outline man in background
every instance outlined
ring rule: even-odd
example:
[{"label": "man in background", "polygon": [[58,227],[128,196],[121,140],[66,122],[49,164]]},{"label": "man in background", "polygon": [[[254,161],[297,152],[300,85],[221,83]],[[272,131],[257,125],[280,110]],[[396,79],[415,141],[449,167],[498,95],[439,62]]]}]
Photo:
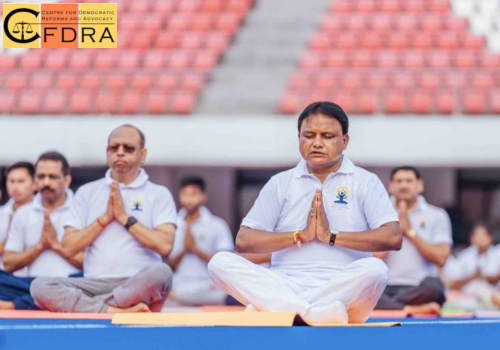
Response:
[{"label": "man in background", "polygon": [[374,256],[382,258],[389,268],[388,286],[377,304],[376,309],[404,310],[410,313],[438,313],[442,304],[445,302],[444,287],[437,274],[438,268],[444,265],[451,251],[452,241],[451,225],[449,217],[444,210],[428,203],[422,195],[424,186],[420,173],[415,167],[404,166],[393,169],[389,185],[389,192],[393,195],[392,199],[399,216],[403,238],[402,250],[398,251],[375,253]]},{"label": "man in background", "polygon": [[[82,266],[83,254],[76,257],[69,255],[63,250],[61,243],[64,232],[63,223],[69,212],[73,195],[69,187],[71,182],[70,167],[64,156],[56,152],[48,152],[41,155],[36,164],[35,182],[39,192],[31,203],[26,204],[19,208],[13,216],[5,249],[4,260],[5,271],[0,272],[0,309],[37,309],[30,292],[30,285],[35,277],[66,277],[79,272]],[[21,269],[26,269],[27,277],[17,277],[10,274]]]},{"label": "man in background", "polygon": [[227,223],[222,219],[212,214],[205,205],[207,198],[204,179],[197,177],[187,177],[182,180],[179,198],[182,208],[178,215],[178,227],[175,238],[173,251],[168,261],[174,272],[174,282],[170,302],[186,306],[205,305],[222,305],[226,304],[227,295],[222,291],[214,286],[208,274],[208,263],[214,254],[221,251],[234,251],[233,237]]},{"label": "man in background", "polygon": [[[17,209],[33,200],[34,193],[36,190],[36,185],[34,179],[35,168],[30,162],[17,162],[9,167],[6,171],[6,185],[7,193],[10,199],[5,205],[0,207],[0,270],[3,270],[3,256],[7,235],[12,218]],[[22,270],[15,271],[15,276],[26,276],[26,271]]]},{"label": "man in background", "polygon": [[[496,307],[495,302],[495,295],[498,291],[497,286],[500,280],[500,249],[494,246],[494,238],[491,229],[485,224],[479,223],[473,227],[470,239],[470,246],[462,251],[455,257],[450,257],[443,270],[443,277],[448,289],[465,293],[464,297],[458,296],[446,303],[448,308],[472,309],[471,310]],[[468,298],[472,295],[473,299]]]}]

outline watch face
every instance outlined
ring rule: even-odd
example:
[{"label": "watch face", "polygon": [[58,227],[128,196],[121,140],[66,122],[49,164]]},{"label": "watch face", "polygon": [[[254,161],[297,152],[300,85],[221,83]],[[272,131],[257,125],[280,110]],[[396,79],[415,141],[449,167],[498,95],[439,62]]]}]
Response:
[{"label": "watch face", "polygon": [[137,224],[137,219],[135,217],[131,216],[128,219],[126,226],[129,227],[135,224],[136,222]]}]

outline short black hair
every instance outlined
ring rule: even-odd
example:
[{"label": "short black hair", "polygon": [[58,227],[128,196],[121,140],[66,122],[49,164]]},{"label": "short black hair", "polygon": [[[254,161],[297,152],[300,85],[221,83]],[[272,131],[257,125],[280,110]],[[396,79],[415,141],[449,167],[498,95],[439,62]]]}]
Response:
[{"label": "short black hair", "polygon": [[300,133],[301,129],[302,122],[310,116],[316,114],[323,114],[330,117],[335,118],[341,124],[343,136],[348,133],[349,123],[348,117],[344,110],[338,105],[332,102],[323,101],[321,102],[315,102],[308,105],[303,111],[300,115],[298,121],[298,130]]},{"label": "short black hair", "polygon": [[393,169],[392,168],[390,179],[392,181],[394,177],[395,174],[399,171],[410,171],[414,172],[415,175],[418,180],[422,179],[421,178],[421,175],[419,170],[417,168],[410,166],[401,166]]},{"label": "short black hair", "polygon": [[108,139],[108,145],[112,134],[117,130],[120,128],[125,127],[131,128],[137,131],[139,135],[140,139],[140,144],[141,148],[145,148],[145,145],[146,141],[144,133],[138,128],[136,126],[129,124],[125,124],[116,128],[109,134]]},{"label": "short black hair", "polygon": [[31,178],[34,178],[35,170],[35,168],[33,164],[29,162],[24,161],[20,161],[13,164],[6,169],[5,173],[5,177],[7,178],[11,171],[18,169],[25,169],[28,173]]},{"label": "short black hair", "polygon": [[484,221],[479,221],[474,223],[471,230],[470,231],[469,238],[471,238],[476,229],[480,228],[484,228],[487,232],[490,237],[495,238],[493,227],[493,226],[488,223]]},{"label": "short black hair", "polygon": [[48,160],[61,162],[62,166],[62,169],[64,176],[70,175],[71,173],[70,166],[66,158],[60,153],[56,151],[50,151],[44,153],[40,155],[35,165],[35,167],[37,166],[40,161]]},{"label": "short black hair", "polygon": [[204,194],[206,186],[205,182],[202,177],[196,176],[189,176],[182,179],[180,187],[182,189],[188,186],[195,186],[199,188]]}]

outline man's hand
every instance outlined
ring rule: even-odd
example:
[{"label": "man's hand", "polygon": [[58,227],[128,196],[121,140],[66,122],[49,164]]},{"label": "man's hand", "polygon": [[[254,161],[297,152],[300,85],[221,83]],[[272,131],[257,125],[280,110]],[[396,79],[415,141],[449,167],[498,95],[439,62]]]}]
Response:
[{"label": "man's hand", "polygon": [[322,195],[322,191],[318,190],[316,195],[317,217],[316,235],[319,241],[325,243],[329,243],[330,237],[330,227],[327,215],[324,208],[323,200]]},{"label": "man's hand", "polygon": [[114,214],[114,208],[113,203],[114,193],[115,191],[112,185],[111,188],[107,206],[105,214],[100,217],[99,220],[104,226],[110,225],[109,224],[115,219]]},{"label": "man's hand", "polygon": [[121,225],[125,225],[126,224],[128,219],[128,215],[125,210],[121,193],[118,183],[114,182],[111,186],[113,194],[113,213],[115,220],[117,220]]},{"label": "man's hand", "polygon": [[307,225],[305,229],[301,231],[302,235],[302,239],[303,243],[306,243],[312,241],[316,236],[317,213],[317,204],[316,206],[318,192],[316,192],[314,196],[312,201],[310,210],[307,215]]},{"label": "man's hand", "polygon": [[408,203],[405,201],[401,201],[397,202],[397,209],[400,221],[400,224],[401,230],[404,236],[408,236],[408,233],[411,229],[411,225],[408,216]]},{"label": "man's hand", "polygon": [[186,231],[185,242],[185,247],[186,251],[190,251],[192,252],[197,249],[196,244],[196,243],[193,236],[192,235],[190,226],[188,226]]},{"label": "man's hand", "polygon": [[51,222],[50,217],[50,211],[46,210],[44,214],[44,222],[42,230],[42,243],[44,248],[49,249],[47,248],[53,249],[54,246],[59,244],[57,237],[57,234]]}]

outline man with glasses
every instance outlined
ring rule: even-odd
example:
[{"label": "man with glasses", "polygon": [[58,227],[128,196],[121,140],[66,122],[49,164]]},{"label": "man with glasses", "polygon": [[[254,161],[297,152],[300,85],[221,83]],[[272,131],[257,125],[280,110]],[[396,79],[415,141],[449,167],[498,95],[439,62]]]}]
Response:
[{"label": "man with glasses", "polygon": [[31,287],[31,292],[38,305],[45,309],[56,312],[139,312],[160,311],[171,289],[172,271],[161,259],[171,252],[176,226],[176,206],[170,191],[165,187],[150,182],[147,174],[141,166],[146,161],[145,137],[139,129],[131,125],[123,125],[114,130],[108,139],[107,158],[110,167],[104,178],[82,186],[75,195],[71,214],[65,223],[66,231],[62,244],[65,250],[71,254],[75,254],[85,251],[84,278],[40,278],[35,280]]},{"label": "man with glasses", "polygon": [[[10,226],[9,235],[5,246],[4,265],[5,272],[0,280],[0,309],[37,309],[29,291],[31,282],[37,277],[67,277],[80,271],[83,259],[83,254],[69,254],[65,251],[60,243],[64,234],[63,224],[69,213],[73,195],[69,187],[71,182],[70,167],[65,157],[58,152],[48,152],[41,155],[36,163],[35,182],[39,192],[35,197],[32,202],[19,208],[14,215]],[[27,277],[18,277],[8,274],[26,268]]]}]

